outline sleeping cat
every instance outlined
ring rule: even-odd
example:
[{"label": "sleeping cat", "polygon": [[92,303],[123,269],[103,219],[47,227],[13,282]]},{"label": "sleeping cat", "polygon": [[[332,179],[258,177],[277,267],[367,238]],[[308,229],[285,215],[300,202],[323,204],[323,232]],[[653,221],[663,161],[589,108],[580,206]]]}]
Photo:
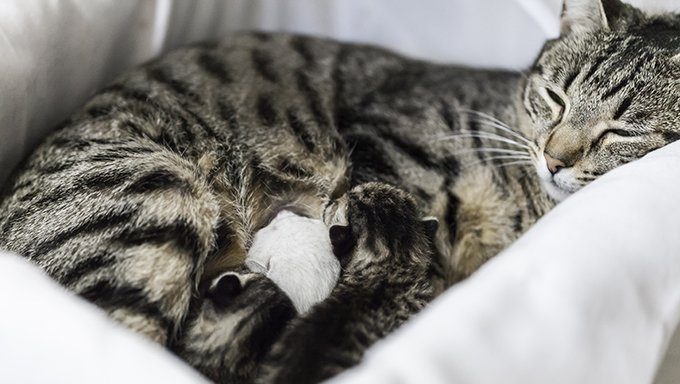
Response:
[{"label": "sleeping cat", "polygon": [[377,183],[367,183],[354,188],[348,195],[328,208],[325,213],[326,221],[340,221],[329,228],[335,252],[344,267],[340,280],[328,299],[316,305],[306,314],[293,320],[264,362],[258,379],[259,383],[317,383],[359,363],[365,350],[378,340],[397,328],[435,297],[436,265],[437,260],[433,240],[438,224],[434,219],[421,220],[414,201],[409,195],[393,187]]},{"label": "sleeping cat", "polygon": [[96,304],[126,326],[166,346],[183,332],[189,310],[198,306],[195,288],[242,264],[254,233],[285,207],[295,207],[310,217],[321,218],[325,205],[358,184],[374,181],[392,184],[416,196],[418,209],[440,220],[435,242],[451,284],[470,274],[514,240],[559,201],[611,169],[635,159],[680,137],[679,60],[680,18],[676,15],[650,16],[617,0],[567,0],[562,19],[562,35],[546,44],[534,66],[526,74],[468,69],[413,60],[377,48],[291,35],[248,34],[235,36],[219,42],[177,50],[126,74],[100,92],[30,155],[8,183],[0,207],[0,247],[28,257],[64,286]]},{"label": "sleeping cat", "polygon": [[[408,194],[396,188],[378,183],[367,183],[356,187],[326,208],[324,218],[329,226],[335,254],[344,266],[341,279],[328,298],[300,317],[293,319],[297,313],[291,300],[270,280],[263,275],[242,269],[221,275],[211,283],[201,307],[196,310],[175,349],[179,355],[210,378],[220,383],[249,383],[259,374],[257,381],[263,383],[316,383],[358,363],[369,346],[398,327],[425,306],[435,295],[435,283],[438,279],[433,238],[438,223],[433,219],[420,219],[415,203]],[[405,233],[395,238],[393,233]]]}]

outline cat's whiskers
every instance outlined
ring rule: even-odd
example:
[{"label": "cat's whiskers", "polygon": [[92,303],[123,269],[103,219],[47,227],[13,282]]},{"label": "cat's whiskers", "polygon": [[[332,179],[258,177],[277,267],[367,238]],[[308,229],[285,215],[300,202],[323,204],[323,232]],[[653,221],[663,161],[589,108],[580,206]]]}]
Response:
[{"label": "cat's whiskers", "polygon": [[471,149],[462,151],[458,151],[455,153],[460,154],[483,153],[492,153],[522,155],[529,155],[529,153],[522,151],[504,148],[481,147],[479,148]]},{"label": "cat's whiskers", "polygon": [[[477,130],[466,130],[456,134],[443,138],[445,140],[450,140],[469,138],[476,138],[488,140],[495,143],[506,143],[511,148],[483,147],[457,152],[461,154],[470,153],[488,153],[492,155],[490,156],[468,164],[464,167],[472,167],[480,164],[485,163],[495,168],[503,168],[511,166],[533,166],[533,155],[536,151],[535,144],[505,123],[495,117],[483,112],[469,109],[462,108],[457,111],[467,114],[472,122],[478,123]],[[524,178],[529,174],[525,172]],[[485,130],[480,130],[483,128],[488,128]]]},{"label": "cat's whiskers", "polygon": [[532,160],[530,156],[512,155],[501,155],[497,156],[492,156],[488,157],[483,160],[480,160],[466,164],[463,168],[467,168],[471,167],[491,161],[504,160],[523,160],[530,161]]},{"label": "cat's whiskers", "polygon": [[527,156],[515,155],[502,155],[500,156],[493,156],[485,158],[485,160],[480,160],[479,162],[493,161],[500,160],[514,159],[515,160],[525,160],[530,161],[531,157]]},{"label": "cat's whiskers", "polygon": [[520,140],[530,146],[535,145],[532,142],[505,125],[502,125],[494,121],[486,120],[482,118],[478,118],[473,121],[478,123],[498,129],[507,133]]},{"label": "cat's whiskers", "polygon": [[492,141],[502,142],[522,148],[531,149],[528,145],[518,142],[510,138],[493,133],[480,131],[481,132],[469,131],[465,131],[463,132],[436,138],[432,141],[447,140],[451,140],[471,138],[477,138],[486,139]]},{"label": "cat's whiskers", "polygon": [[510,129],[509,125],[503,122],[497,118],[491,115],[484,112],[465,108],[459,108],[458,111],[469,114],[474,115],[480,118],[484,118],[490,121]]},{"label": "cat's whiskers", "polygon": [[493,165],[497,168],[502,168],[510,166],[521,165],[527,165],[527,166],[532,165],[534,164],[530,161],[524,160],[520,160],[518,161],[514,161],[502,163],[498,165]]},{"label": "cat's whiskers", "polygon": [[470,115],[476,116],[475,122],[485,124],[506,132],[516,138],[531,146],[535,145],[532,142],[506,124],[500,120],[486,113],[479,111],[464,108],[460,108],[456,110],[458,111]]}]

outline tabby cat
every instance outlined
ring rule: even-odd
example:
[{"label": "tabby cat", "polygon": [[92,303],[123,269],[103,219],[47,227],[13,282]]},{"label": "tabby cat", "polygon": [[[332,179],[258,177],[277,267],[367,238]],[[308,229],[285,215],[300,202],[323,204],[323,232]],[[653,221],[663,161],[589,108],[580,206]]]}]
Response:
[{"label": "tabby cat", "polygon": [[284,206],[295,206],[311,217],[320,217],[327,202],[337,199],[354,186],[373,181],[394,185],[416,196],[419,210],[440,220],[435,242],[451,284],[462,279],[504,248],[560,200],[615,167],[638,158],[680,137],[679,62],[680,16],[672,14],[650,16],[617,0],[566,0],[560,38],[548,42],[528,74],[468,69],[413,60],[377,48],[291,35],[248,34],[175,51],[126,74],[100,92],[31,154],[6,186],[0,209],[0,247],[28,257],[64,286],[107,311],[112,318],[164,345],[172,345],[185,330],[187,314],[202,305],[196,288],[241,265],[255,233]]}]

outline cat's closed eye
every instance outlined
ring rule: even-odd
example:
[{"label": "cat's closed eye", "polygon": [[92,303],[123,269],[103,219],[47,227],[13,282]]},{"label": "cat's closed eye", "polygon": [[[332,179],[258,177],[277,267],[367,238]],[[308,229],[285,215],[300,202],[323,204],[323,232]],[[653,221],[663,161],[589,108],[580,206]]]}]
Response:
[{"label": "cat's closed eye", "polygon": [[595,145],[601,145],[605,138],[613,136],[624,137],[633,137],[639,135],[636,132],[627,130],[614,128],[610,128],[603,131],[598,137],[595,141]]},{"label": "cat's closed eye", "polygon": [[551,100],[557,104],[560,108],[564,109],[566,106],[564,100],[556,93],[552,90],[546,87],[546,91]]},{"label": "cat's closed eye", "polygon": [[525,106],[527,111],[534,121],[543,121],[549,123],[548,125],[554,127],[562,121],[567,110],[567,105],[566,96],[563,92],[555,90],[552,86],[547,85],[547,80],[540,78],[530,82],[527,86],[525,96]]}]

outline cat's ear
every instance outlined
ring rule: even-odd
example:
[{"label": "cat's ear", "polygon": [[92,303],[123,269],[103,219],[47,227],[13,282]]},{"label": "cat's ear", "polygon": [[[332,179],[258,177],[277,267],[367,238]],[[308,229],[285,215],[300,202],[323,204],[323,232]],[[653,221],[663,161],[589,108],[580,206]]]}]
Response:
[{"label": "cat's ear", "polygon": [[334,254],[338,259],[342,267],[346,266],[349,262],[352,248],[355,246],[356,240],[350,226],[348,225],[343,225],[337,224],[331,226],[329,229],[329,235],[332,248]]},{"label": "cat's ear", "polygon": [[426,234],[427,235],[429,239],[433,240],[436,238],[436,234],[439,227],[439,221],[437,218],[433,217],[426,217],[422,219],[422,222],[424,226]]},{"label": "cat's ear", "polygon": [[630,18],[640,13],[637,9],[618,0],[564,0],[561,21],[561,33],[564,34],[589,32],[600,31],[612,31],[626,25],[631,21]]},{"label": "cat's ear", "polygon": [[226,307],[231,301],[243,291],[243,286],[239,277],[236,273],[228,272],[217,278],[209,289],[207,297],[212,300],[215,304]]}]

